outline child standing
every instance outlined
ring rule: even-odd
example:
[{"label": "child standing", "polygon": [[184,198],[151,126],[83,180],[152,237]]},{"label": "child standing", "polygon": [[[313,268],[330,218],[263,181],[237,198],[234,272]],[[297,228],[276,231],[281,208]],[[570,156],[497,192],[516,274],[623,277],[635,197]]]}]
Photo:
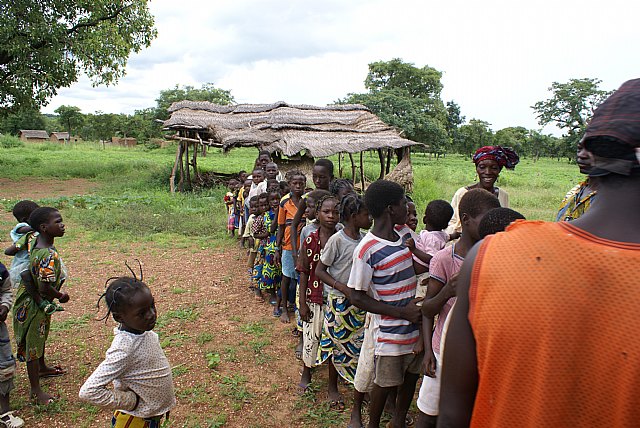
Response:
[{"label": "child standing", "polygon": [[[263,260],[260,283],[270,293],[270,301],[274,301],[276,291],[279,287],[282,279],[282,273],[281,268],[275,256],[276,232],[271,232],[272,224],[276,221],[280,199],[278,191],[267,194],[267,201],[268,205],[263,216],[264,230],[265,234],[259,236],[254,234],[256,239],[261,238],[261,246],[259,250],[263,256]],[[276,303],[273,313],[274,317],[279,317],[281,313]]]},{"label": "child standing", "polygon": [[237,189],[239,184],[236,179],[231,179],[228,183],[228,192],[225,194],[224,199],[228,214],[227,228],[230,235],[233,236],[235,235],[236,224],[235,209],[235,202]]},{"label": "child standing", "polygon": [[[27,233],[34,230],[30,227],[28,223],[29,216],[35,209],[40,208],[38,204],[29,200],[22,200],[14,205],[12,212],[18,222],[10,232],[11,239],[14,244]],[[5,255],[14,255],[9,271],[11,284],[13,288],[17,288],[20,282],[20,274],[24,269],[28,269],[29,259],[29,255],[27,251],[23,250],[16,252],[10,247],[5,251]]]},{"label": "child standing", "polygon": [[[115,409],[111,426],[115,428],[136,427],[159,428],[161,420],[176,404],[170,365],[160,345],[158,336],[153,330],[157,318],[155,302],[150,290],[146,284],[137,278],[122,277],[112,280],[100,299],[104,298],[108,309],[105,319],[111,314],[120,325],[114,329],[114,338],[104,360],[82,386],[79,393],[80,399],[96,405]],[[106,388],[113,383],[113,389]]]},{"label": "child standing", "polygon": [[252,233],[252,229],[257,210],[257,197],[253,197],[250,201],[250,213],[242,239],[242,246],[244,247],[246,241],[248,249],[247,252],[248,257],[247,264],[247,271],[249,275],[250,290],[254,291],[255,288],[252,280],[254,267],[257,254],[257,245]]},{"label": "child standing", "polygon": [[266,227],[264,214],[269,210],[269,203],[268,194],[264,193],[257,196],[256,214],[251,228],[254,239],[257,241],[257,253],[254,264],[253,273],[253,281],[256,300],[261,302],[265,300],[261,290],[267,290],[262,280],[263,279],[262,272],[264,261],[264,245],[266,240],[269,235],[269,231]]},{"label": "child standing", "polygon": [[[300,242],[304,242],[310,234],[318,230],[319,224],[316,218],[316,201],[323,197],[330,195],[329,191],[319,190],[315,190],[306,194],[306,206],[305,215],[307,223],[302,229],[300,233]],[[296,326],[294,330],[294,335],[297,334],[298,340],[295,350],[295,355],[297,359],[302,359],[303,341],[303,323],[299,313],[299,299],[300,301],[299,287],[296,286],[294,299],[295,305]]]},{"label": "child standing", "polygon": [[289,179],[290,193],[281,199],[277,219],[276,258],[281,261],[282,271],[283,276],[281,284],[281,301],[279,305],[282,311],[280,318],[281,322],[286,323],[290,322],[287,305],[287,299],[289,287],[291,283],[295,284],[297,277],[292,249],[292,230],[291,226],[293,219],[296,215],[306,184],[306,177],[301,171],[289,171]]},{"label": "child standing", "polygon": [[51,315],[44,312],[55,298],[62,303],[69,301],[69,294],[59,291],[65,279],[59,255],[54,245],[55,238],[64,236],[65,230],[63,220],[58,210],[50,207],[42,207],[33,211],[29,218],[29,224],[39,235],[28,234],[21,238],[15,245],[18,250],[27,249],[30,257],[30,270],[23,272],[20,284],[16,294],[13,323],[14,333],[17,344],[17,353],[19,360],[27,362],[27,370],[31,389],[30,396],[40,404],[52,403],[55,398],[41,389],[39,378],[44,377],[60,376],[66,373],[61,367],[47,367],[44,357],[46,341],[48,337],[51,319]]},{"label": "child standing", "polygon": [[[301,376],[300,387],[304,392],[311,381],[311,368],[319,364],[319,344],[324,323],[323,298],[324,288],[322,283],[316,275],[315,271],[324,247],[329,238],[334,234],[339,221],[338,202],[334,195],[327,194],[316,201],[316,215],[319,225],[319,229],[308,236],[302,244],[301,248],[303,256],[299,257],[296,269],[300,274],[299,307],[300,316],[303,321],[303,356],[304,368]],[[338,397],[332,397],[332,404],[339,404]],[[337,383],[337,373],[333,376]],[[337,395],[337,386],[333,395]]]},{"label": "child standing", "polygon": [[[501,207],[498,198],[484,189],[470,189],[460,200],[459,209],[462,231],[460,238],[456,243],[437,252],[430,261],[430,276],[425,298],[422,309],[423,317],[422,329],[424,338],[424,368],[425,372],[417,403],[420,412],[416,427],[427,428],[436,427],[440,394],[441,362],[441,351],[442,338],[446,335],[445,324],[455,303],[455,282],[450,280],[458,273],[467,254],[476,242],[480,240],[478,232],[478,226],[483,216],[491,209]],[[437,313],[438,317],[434,330],[434,318]]]},{"label": "child standing", "polygon": [[402,187],[390,181],[378,180],[369,186],[364,197],[367,208],[374,219],[374,225],[355,249],[348,285],[351,290],[350,299],[354,305],[373,314],[370,327],[375,344],[375,376],[371,395],[369,428],[378,427],[387,397],[392,391],[398,389],[395,410],[391,423],[393,427],[402,427],[414,393],[423,356],[414,354],[414,348],[419,338],[420,310],[415,303],[416,278],[410,250],[405,246],[405,241],[416,234],[405,225],[407,218],[407,201]]},{"label": "child standing", "polygon": [[24,422],[21,418],[14,416],[10,409],[9,393],[14,387],[13,379],[15,374],[16,366],[15,358],[12,353],[8,330],[5,322],[13,302],[13,297],[9,272],[4,265],[0,262],[0,414],[0,424],[6,427],[13,428],[18,428],[23,426]]},{"label": "child standing", "polygon": [[[350,292],[347,285],[352,265],[354,251],[363,237],[360,229],[370,229],[372,222],[362,196],[352,193],[342,197],[340,205],[340,217],[344,228],[330,237],[325,246],[316,269],[316,275],[324,284],[327,301],[325,306],[323,332],[320,344],[320,362],[330,360],[329,379],[329,399],[339,407],[344,407],[344,403],[339,394],[337,385],[338,375],[350,384],[354,384],[359,355],[364,335],[364,324],[366,312],[352,305],[349,299]],[[354,405],[349,426],[354,427],[362,427],[361,410],[364,394],[354,389]]]}]

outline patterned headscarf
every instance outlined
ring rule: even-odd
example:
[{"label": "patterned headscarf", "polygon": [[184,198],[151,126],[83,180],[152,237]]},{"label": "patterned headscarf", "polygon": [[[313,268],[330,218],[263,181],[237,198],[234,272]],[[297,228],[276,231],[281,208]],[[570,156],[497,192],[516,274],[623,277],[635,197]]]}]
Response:
[{"label": "patterned headscarf", "polygon": [[514,169],[519,162],[519,157],[515,151],[509,148],[504,148],[500,146],[485,146],[478,149],[473,156],[472,160],[476,165],[483,160],[487,159],[496,161],[500,167],[505,167],[508,169]]}]

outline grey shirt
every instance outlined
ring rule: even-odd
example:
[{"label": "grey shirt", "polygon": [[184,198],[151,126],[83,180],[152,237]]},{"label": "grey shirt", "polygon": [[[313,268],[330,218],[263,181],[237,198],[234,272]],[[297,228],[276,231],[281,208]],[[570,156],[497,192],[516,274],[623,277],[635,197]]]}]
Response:
[{"label": "grey shirt", "polygon": [[[336,280],[347,285],[349,279],[353,258],[354,250],[364,235],[361,233],[360,239],[356,240],[350,238],[342,229],[340,231],[331,236],[325,245],[321,254],[320,259],[327,268],[327,272]],[[344,297],[343,293],[335,289],[331,285],[324,284],[324,291],[325,295],[329,294],[340,297]]]}]

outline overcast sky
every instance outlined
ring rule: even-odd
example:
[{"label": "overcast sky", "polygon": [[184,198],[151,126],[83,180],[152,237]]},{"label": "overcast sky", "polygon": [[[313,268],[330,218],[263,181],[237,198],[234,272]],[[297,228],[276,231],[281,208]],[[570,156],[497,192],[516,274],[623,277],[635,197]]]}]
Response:
[{"label": "overcast sky", "polygon": [[159,35],[150,48],[130,57],[126,76],[115,86],[93,88],[86,78],[69,88],[62,89],[42,111],[50,113],[61,105],[76,105],[84,112],[132,113],[137,109],[152,107],[160,91],[178,85],[200,85],[209,81],[217,87],[230,90],[238,103],[268,103],[279,101],[317,105],[329,104],[351,92],[363,92],[368,63],[397,57],[421,67],[427,65],[443,72],[443,101],[456,100],[464,116],[488,121],[494,131],[509,126],[538,127],[531,105],[550,96],[547,90],[553,81],[565,82],[572,78],[592,77],[602,79],[602,89],[615,89],[628,79],[640,77],[640,32],[637,24],[640,13],[639,3],[617,0],[603,2],[542,0],[530,2],[487,0],[470,1],[356,0],[297,1],[271,0],[153,0],[151,5]]}]

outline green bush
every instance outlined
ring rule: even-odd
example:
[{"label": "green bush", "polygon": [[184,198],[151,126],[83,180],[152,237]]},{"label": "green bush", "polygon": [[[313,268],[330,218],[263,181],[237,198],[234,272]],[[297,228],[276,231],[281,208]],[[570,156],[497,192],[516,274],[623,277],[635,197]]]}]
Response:
[{"label": "green bush", "polygon": [[24,147],[24,143],[18,138],[13,136],[7,135],[0,135],[0,148],[15,148]]}]

